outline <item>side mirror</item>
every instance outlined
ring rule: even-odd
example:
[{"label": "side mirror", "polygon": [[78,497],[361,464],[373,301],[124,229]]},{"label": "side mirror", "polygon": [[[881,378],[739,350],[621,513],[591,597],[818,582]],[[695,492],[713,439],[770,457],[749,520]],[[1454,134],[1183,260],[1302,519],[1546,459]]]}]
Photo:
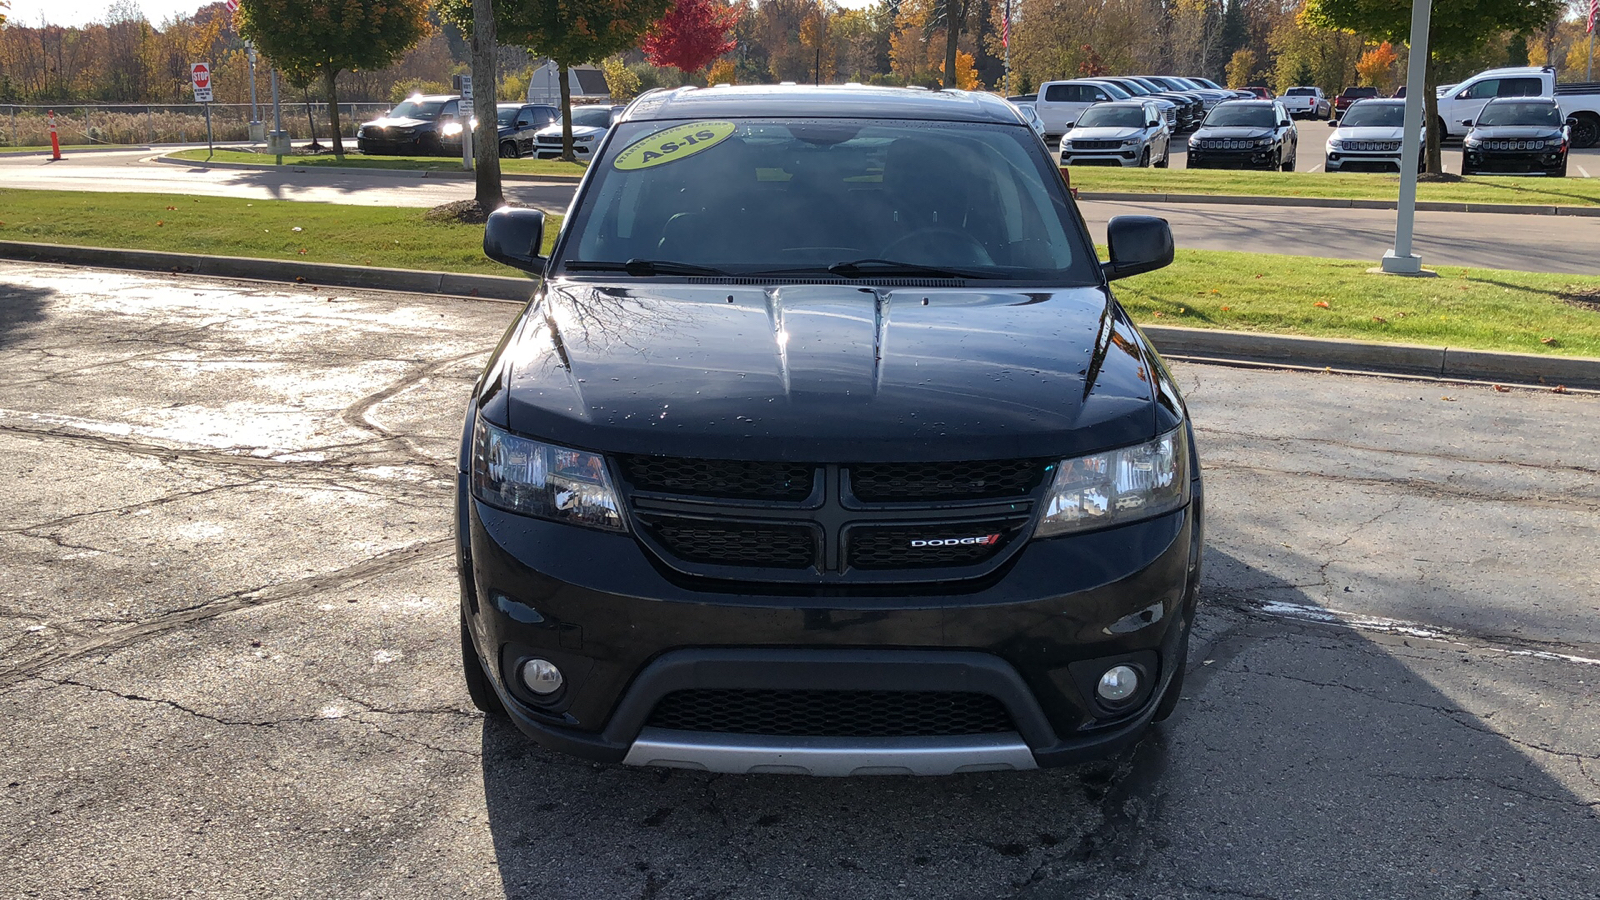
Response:
[{"label": "side mirror", "polygon": [[1335,128],[1339,127],[1339,123],[1337,119],[1330,118],[1327,123],[1328,127]]},{"label": "side mirror", "polygon": [[1293,127],[1292,121],[1288,119],[1279,120],[1278,127]]},{"label": "side mirror", "polygon": [[1463,120],[1461,124],[1469,128],[1473,126],[1473,120]]},{"label": "side mirror", "polygon": [[1107,280],[1114,280],[1155,270],[1171,264],[1174,258],[1174,243],[1168,222],[1161,218],[1146,216],[1119,216],[1111,219],[1106,227],[1110,261],[1101,264]]},{"label": "side mirror", "polygon": [[504,207],[492,212],[487,220],[483,243],[484,252],[490,258],[500,263],[534,273],[542,272],[546,259],[539,254],[542,244],[545,216],[541,210]]}]

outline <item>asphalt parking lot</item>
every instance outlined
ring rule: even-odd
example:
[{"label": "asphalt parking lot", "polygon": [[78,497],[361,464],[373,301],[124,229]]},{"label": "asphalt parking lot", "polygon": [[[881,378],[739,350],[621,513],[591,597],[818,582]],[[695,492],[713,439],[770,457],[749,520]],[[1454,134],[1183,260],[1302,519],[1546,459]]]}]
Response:
[{"label": "asphalt parking lot", "polygon": [[593,765],[547,754],[471,709],[460,682],[449,521],[451,471],[462,405],[473,377],[517,308],[514,304],[0,263],[0,568],[0,894],[19,897],[1151,897],[1594,898],[1600,879],[1600,475],[1600,398],[1586,394],[1180,364],[1206,471],[1209,521],[1205,601],[1184,704],[1131,754],[1104,764],[1023,774],[841,780],[717,776]]}]

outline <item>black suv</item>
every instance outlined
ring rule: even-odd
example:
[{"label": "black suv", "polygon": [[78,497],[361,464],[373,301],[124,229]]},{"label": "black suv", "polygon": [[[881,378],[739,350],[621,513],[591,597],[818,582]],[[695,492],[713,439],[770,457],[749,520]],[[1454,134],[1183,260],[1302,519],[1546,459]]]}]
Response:
[{"label": "black suv", "polygon": [[541,255],[544,218],[536,209],[499,209],[484,233],[489,257],[544,276],[533,298],[494,351],[472,394],[461,439],[456,512],[464,676],[475,704],[510,718],[542,746],[596,760],[730,772],[941,774],[1050,766],[1115,751],[1171,712],[1178,698],[1200,576],[1202,489],[1186,408],[1163,362],[1113,298],[1108,281],[1169,264],[1173,239],[1163,219],[1122,216],[1107,226],[1111,262],[1097,262],[1092,240],[1049,154],[1011,105],[987,94],[856,87],[761,86],[657,91],[637,99],[602,140],[548,258]]},{"label": "black suv", "polygon": [[1191,169],[1210,168],[1233,168],[1295,171],[1297,155],[1298,132],[1287,111],[1277,100],[1237,100],[1220,103],[1208,113],[1202,125],[1189,139],[1186,167]]},{"label": "black suv", "polygon": [[1471,129],[1464,139],[1462,175],[1477,175],[1492,172],[1513,172],[1540,173],[1556,177],[1566,177],[1570,142],[1570,124],[1563,116],[1557,103],[1552,98],[1495,98],[1486,104],[1475,122],[1466,123]]},{"label": "black suv", "polygon": [[423,155],[460,154],[461,147],[460,99],[458,95],[415,95],[399,103],[384,116],[361,125],[357,131],[358,148],[364,155]]}]

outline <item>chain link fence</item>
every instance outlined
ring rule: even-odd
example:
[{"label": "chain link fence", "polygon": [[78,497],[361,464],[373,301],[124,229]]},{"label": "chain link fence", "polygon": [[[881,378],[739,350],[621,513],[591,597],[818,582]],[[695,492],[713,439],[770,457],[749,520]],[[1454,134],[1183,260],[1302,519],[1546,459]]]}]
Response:
[{"label": "chain link fence", "polygon": [[[204,142],[207,136],[204,104],[83,104],[53,106],[0,104],[0,147],[50,147],[47,115],[54,110],[59,142],[63,145],[135,145]],[[282,125],[294,141],[312,138],[311,120],[315,121],[316,137],[325,141],[330,135],[327,103],[281,103]],[[210,104],[214,141],[235,143],[249,141],[250,104]],[[345,138],[352,138],[360,124],[383,115],[391,106],[386,103],[339,103],[341,132]],[[273,129],[271,104],[260,104],[257,109],[268,130]]]}]

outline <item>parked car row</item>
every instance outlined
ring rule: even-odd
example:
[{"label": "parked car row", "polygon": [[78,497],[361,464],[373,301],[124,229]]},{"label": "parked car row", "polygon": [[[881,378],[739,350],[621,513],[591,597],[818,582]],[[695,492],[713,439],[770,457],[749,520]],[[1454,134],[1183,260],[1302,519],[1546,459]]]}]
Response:
[{"label": "parked car row", "polygon": [[[415,95],[399,103],[384,116],[361,125],[357,132],[358,149],[368,155],[459,156],[462,152],[462,131],[477,126],[477,118],[464,115],[460,95]],[[560,110],[551,104],[503,103],[497,105],[499,156],[506,158],[533,156],[543,159],[560,157],[563,137]],[[624,107],[598,105],[573,108],[573,137],[575,154],[585,160]]]},{"label": "parked car row", "polygon": [[1047,143],[1059,139],[1074,127],[1082,113],[1095,104],[1117,102],[1151,103],[1155,105],[1171,134],[1185,133],[1199,127],[1206,114],[1219,103],[1245,96],[1240,92],[1224,89],[1204,79],[1171,76],[1130,75],[1082,78],[1043,83],[1037,94],[1011,100],[1031,103],[1043,125]]}]

